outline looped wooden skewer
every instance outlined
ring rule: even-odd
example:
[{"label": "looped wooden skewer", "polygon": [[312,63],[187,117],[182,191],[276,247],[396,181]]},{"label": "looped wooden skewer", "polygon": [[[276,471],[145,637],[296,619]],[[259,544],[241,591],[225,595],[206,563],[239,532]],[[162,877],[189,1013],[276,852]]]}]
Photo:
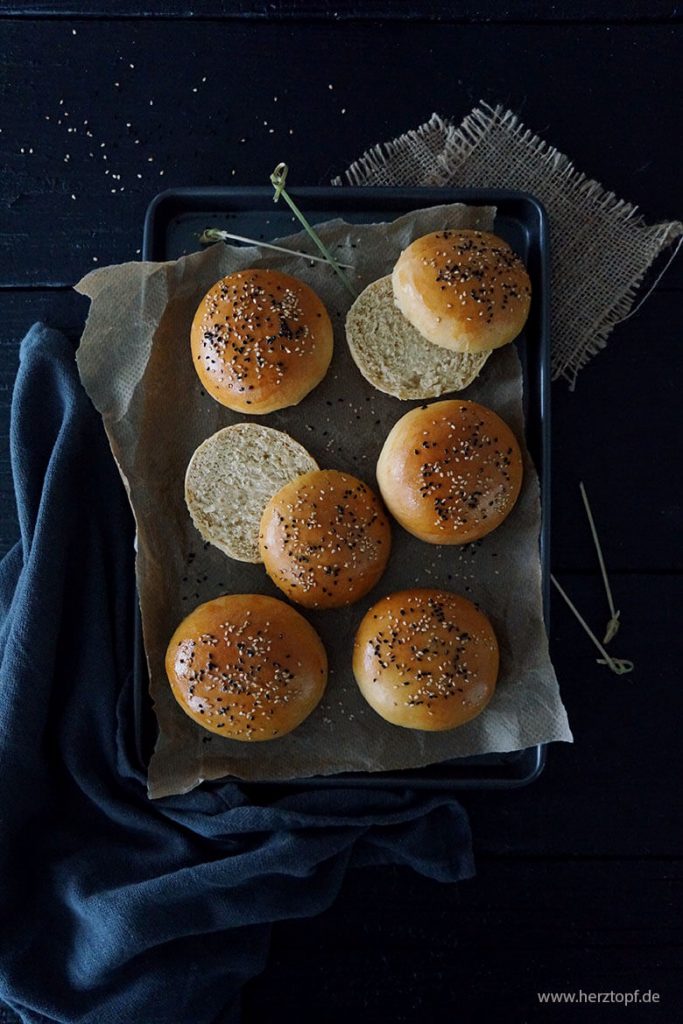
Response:
[{"label": "looped wooden skewer", "polygon": [[[236,241],[294,256],[307,260],[325,264],[329,263],[325,258],[280,246],[261,240],[257,240],[218,229],[209,228],[204,230],[199,237],[200,244],[209,244],[216,241]],[[350,264],[339,263],[340,268],[353,269]]]},{"label": "looped wooden skewer", "polygon": [[[625,659],[612,658],[610,667],[617,674],[626,674],[634,670],[634,663],[629,660]],[[605,665],[609,663],[604,659],[596,659],[596,663]]]},{"label": "looped wooden skewer", "polygon": [[618,675],[624,675],[634,670],[634,663],[626,659],[612,658],[608,653],[592,631],[560,584],[555,577],[551,574],[550,578],[553,583],[579,622],[602,655],[603,659],[597,659],[597,663],[607,665],[611,671]]},{"label": "looped wooden skewer", "polygon": [[345,287],[355,299],[357,297],[357,293],[349,281],[338,263],[324,244],[306,218],[286,191],[285,185],[289,167],[283,162],[279,162],[269,178],[274,189],[273,201],[277,203],[279,199],[283,198],[302,225],[309,236],[343,283]]},{"label": "looped wooden skewer", "polygon": [[619,618],[620,612],[615,607],[599,540],[587,495],[583,482],[579,482],[579,486],[597,554],[611,616],[607,624],[603,644],[607,644],[617,634],[620,625]]},{"label": "looped wooden skewer", "polygon": [[277,202],[281,195],[285,187],[286,180],[288,173],[288,165],[283,162],[279,162],[271,175],[271,182],[275,188],[274,202]]}]

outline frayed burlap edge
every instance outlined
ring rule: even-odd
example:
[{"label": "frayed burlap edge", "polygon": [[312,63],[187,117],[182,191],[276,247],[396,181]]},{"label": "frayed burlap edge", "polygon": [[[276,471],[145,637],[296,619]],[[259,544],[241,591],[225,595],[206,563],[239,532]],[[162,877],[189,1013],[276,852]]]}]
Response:
[{"label": "frayed burlap edge", "polygon": [[[537,196],[548,210],[553,238],[553,330],[552,379],[564,377],[573,389],[579,371],[604,347],[613,328],[638,310],[676,254],[683,239],[683,224],[677,221],[647,225],[635,205],[621,199],[575,168],[571,160],[526,127],[514,113],[499,106],[493,107],[483,101],[457,126],[435,113],[426,123],[392,140],[373,146],[349,166],[344,176],[350,185],[438,186],[523,187]],[[615,276],[608,298],[601,304],[599,295],[592,295],[596,309],[589,326],[575,324],[571,309],[572,295],[563,296],[563,238],[577,217],[588,223],[592,217],[601,224],[606,243],[617,257],[631,261],[624,274]],[[678,238],[680,242],[650,289],[634,304],[648,271],[667,247]],[[512,158],[515,152],[523,152],[527,163],[521,183],[518,165]],[[591,266],[586,263],[586,286],[590,288]],[[343,185],[342,178],[336,177],[331,184]]]}]

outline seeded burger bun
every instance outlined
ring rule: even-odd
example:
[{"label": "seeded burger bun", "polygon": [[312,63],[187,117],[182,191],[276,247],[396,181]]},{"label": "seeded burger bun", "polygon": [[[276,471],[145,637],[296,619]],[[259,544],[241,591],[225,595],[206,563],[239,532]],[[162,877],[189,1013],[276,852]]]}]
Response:
[{"label": "seeded burger bun", "polygon": [[367,484],[349,474],[332,470],[317,470],[303,475],[285,486],[269,501],[262,516],[259,541],[262,560],[271,579],[292,600],[308,608],[333,608],[352,603],[366,594],[379,580],[387,564],[391,545],[390,525],[379,499]]},{"label": "seeded burger bun", "polygon": [[480,539],[501,524],[511,511],[520,493],[523,469],[519,444],[507,424],[488,407],[465,400],[447,400],[415,408],[402,417],[389,433],[380,454],[377,466],[377,479],[386,507],[404,528],[422,540],[433,544],[461,544]]},{"label": "seeded burger bun", "polygon": [[304,282],[278,271],[261,269],[249,269],[228,275],[213,286],[199,304],[191,329],[191,347],[194,366],[206,391],[221,404],[238,412],[261,415],[299,403],[325,376],[332,356],[333,334],[330,319],[320,299]]},{"label": "seeded burger bun", "polygon": [[450,730],[474,718],[483,710],[493,695],[498,675],[499,653],[496,637],[488,618],[468,600],[445,590],[416,588],[388,595],[371,607],[362,620],[355,638],[352,669],[362,694],[373,709],[390,723],[407,728],[429,731]]},{"label": "seeded burger bun", "polygon": [[178,626],[167,648],[166,669],[173,694],[183,711],[203,728],[227,738],[243,741],[268,741],[289,733],[304,721],[320,701],[326,686],[328,666],[324,646],[312,626],[295,610],[283,602],[267,596],[248,594],[223,596],[199,606]]},{"label": "seeded burger bun", "polygon": [[393,291],[397,306],[410,323],[431,343],[458,352],[480,352],[497,348],[514,340],[523,328],[529,313],[531,290],[529,277],[522,261],[504,240],[491,233],[467,229],[436,232],[417,239],[404,250],[395,265],[392,276]]},{"label": "seeded burger bun", "polygon": [[203,538],[232,558],[251,563],[261,562],[258,539],[260,519],[267,503],[287,482],[306,472],[317,469],[317,464],[305,448],[285,433],[256,423],[239,423],[220,430],[204,441],[195,451],[188,466],[185,479],[185,500],[194,524]]},{"label": "seeded burger bun", "polygon": [[463,390],[476,378],[489,356],[489,352],[464,353],[449,351],[426,340],[403,315],[395,304],[391,277],[387,276],[368,285],[356,300],[349,311],[346,320],[346,338],[353,359],[361,373],[375,388],[400,399],[422,399]]}]

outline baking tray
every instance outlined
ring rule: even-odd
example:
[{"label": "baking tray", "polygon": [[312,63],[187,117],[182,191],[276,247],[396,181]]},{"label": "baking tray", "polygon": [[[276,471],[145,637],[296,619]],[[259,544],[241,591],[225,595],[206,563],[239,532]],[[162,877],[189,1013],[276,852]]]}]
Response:
[{"label": "baking tray", "polygon": [[[544,618],[548,629],[550,586],[550,433],[549,246],[547,216],[539,200],[525,192],[494,189],[312,187],[287,189],[313,224],[338,217],[353,223],[388,222],[407,212],[429,206],[462,202],[472,205],[494,205],[498,209],[494,228],[524,259],[531,279],[533,299],[527,326],[516,343],[523,369],[526,440],[539,476],[541,496],[540,548]],[[145,216],[142,260],[160,261],[173,260],[199,249],[198,235],[209,226],[257,240],[265,241],[297,232],[300,226],[287,207],[274,205],[272,188],[255,187],[170,189],[154,197]],[[517,788],[539,777],[545,762],[545,746],[539,745],[521,751],[455,759],[423,768],[389,772],[347,773],[281,782],[241,783],[247,788],[320,787],[339,786],[405,787],[444,790]],[[136,750],[142,769],[148,764],[156,736],[156,722],[149,694],[139,606],[136,598],[134,704]],[[218,780],[203,785],[220,786],[227,780]]]}]

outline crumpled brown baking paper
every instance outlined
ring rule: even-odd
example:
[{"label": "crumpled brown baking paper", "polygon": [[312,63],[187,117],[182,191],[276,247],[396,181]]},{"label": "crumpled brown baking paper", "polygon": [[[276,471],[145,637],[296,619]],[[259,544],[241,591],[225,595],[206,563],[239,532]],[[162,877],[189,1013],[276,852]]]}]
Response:
[{"label": "crumpled brown baking paper", "polygon": [[[541,742],[572,739],[551,661],[542,619],[538,541],[540,517],[537,477],[523,441],[522,380],[519,359],[513,345],[495,352],[464,396],[490,406],[510,424],[524,447],[525,477],[521,497],[506,523],[478,544],[464,548],[426,545],[393,524],[393,552],[386,574],[367,598],[347,608],[305,613],[326,643],[331,669],[326,696],[311,717],[293,733],[274,742],[249,745],[208,733],[188,718],[175,703],[163,669],[166,646],[179,621],[196,605],[222,593],[255,592],[281,597],[261,566],[235,562],[201,540],[184,505],[183,484],[187,463],[198,444],[218,429],[246,418],[221,407],[204,393],[193,367],[189,345],[190,324],[201,297],[220,276],[254,265],[281,269],[305,280],[324,300],[335,326],[335,353],[326,379],[298,405],[254,420],[286,431],[306,446],[321,466],[349,471],[375,486],[375,462],[390,427],[416,402],[404,402],[378,392],[361,377],[345,345],[344,318],[352,299],[330,267],[256,248],[237,248],[218,243],[204,251],[164,263],[138,262],[96,269],[75,286],[93,300],[77,358],[82,383],[101,415],[136,517],[138,541],[136,568],[151,693],[160,733],[149,767],[148,790],[151,798],[188,791],[203,781],[231,775],[244,780],[290,779],[352,770],[369,772],[422,766],[462,756],[516,750]],[[481,716],[452,732],[428,734],[393,727],[375,714],[358,693],[350,666],[355,629],[370,604],[389,592],[413,585],[448,587],[478,602],[493,622],[501,648],[501,674],[495,697]],[[416,236],[447,227],[492,228],[495,210],[454,205],[413,212],[389,224],[355,226],[336,220],[317,229],[340,261],[353,264],[356,290],[390,271],[401,250]],[[310,252],[310,240],[301,233],[281,241],[285,246]]]}]

